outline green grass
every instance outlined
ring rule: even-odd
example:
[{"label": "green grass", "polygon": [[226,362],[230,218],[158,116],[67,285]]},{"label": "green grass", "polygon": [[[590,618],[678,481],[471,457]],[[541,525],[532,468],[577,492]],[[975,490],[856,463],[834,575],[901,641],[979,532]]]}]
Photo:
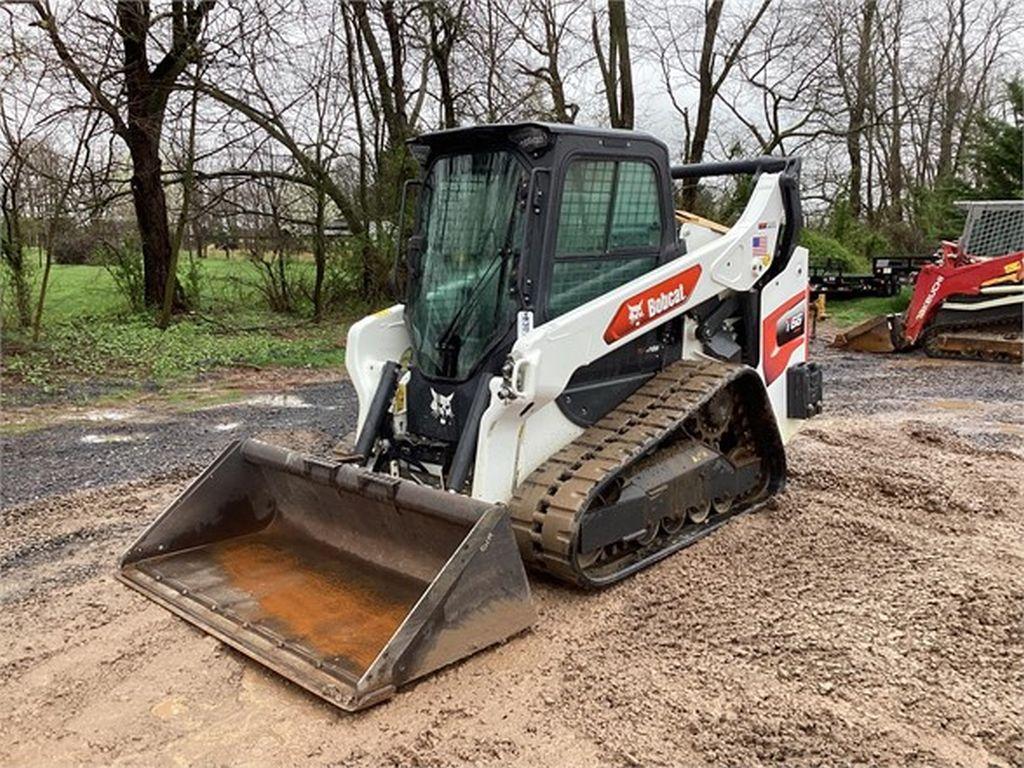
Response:
[{"label": "green grass", "polygon": [[[242,255],[230,259],[213,257],[195,260],[201,275],[201,302],[204,308],[215,308],[227,306],[250,306],[263,300],[258,288],[259,274],[257,267]],[[294,278],[312,283],[315,270],[314,264],[308,261],[294,260],[288,266],[288,272]],[[181,254],[179,272],[183,280],[187,267],[187,254]]]},{"label": "green grass", "polygon": [[[93,318],[52,326],[40,344],[27,346],[5,360],[5,372],[20,381],[44,392],[57,392],[71,379],[107,378],[164,384],[210,370],[234,365],[323,367],[341,365],[344,359],[342,327],[335,322],[286,333],[270,330],[231,332],[200,321],[177,322],[164,331],[156,328],[148,317],[134,316],[118,319]],[[259,315],[232,318],[238,320],[259,320]]]},{"label": "green grass", "polygon": [[29,420],[21,422],[13,423],[6,422],[0,423],[0,436],[15,436],[35,431],[45,427],[48,424],[42,420]]},{"label": "green grass", "polygon": [[[369,308],[355,305],[315,326],[305,316],[274,313],[265,308],[255,267],[242,257],[232,259],[212,258],[200,260],[200,305],[196,313],[176,318],[165,332],[156,328],[151,314],[133,314],[108,271],[101,266],[53,265],[39,343],[33,343],[28,333],[15,331],[11,322],[4,323],[3,368],[4,382],[45,394],[58,394],[74,381],[119,382],[122,388],[146,384],[167,385],[214,369],[239,365],[264,367],[283,366],[321,368],[341,365],[344,360],[344,340],[348,321],[365,313]],[[314,270],[310,262],[297,262],[288,268],[297,272]],[[187,268],[187,258],[181,260],[182,278]],[[5,307],[5,319],[11,320],[10,307]]]},{"label": "green grass", "polygon": [[[106,267],[91,265],[64,265],[56,264],[52,266],[44,312],[44,323],[57,323],[89,317],[108,317],[130,313],[130,308],[125,298],[119,294],[115,281]],[[209,258],[196,261],[200,276],[200,307],[201,311],[218,312],[237,307],[251,307],[263,301],[258,288],[259,276],[256,267],[245,258],[237,256],[231,259],[221,258]],[[312,278],[314,268],[312,264],[299,261],[288,266],[292,273],[307,273]],[[188,267],[187,254],[182,254],[179,265],[179,279],[184,281]],[[36,269],[34,276],[38,287],[41,271]]]},{"label": "green grass", "polygon": [[878,315],[904,312],[909,302],[911,291],[910,287],[904,287],[899,295],[891,297],[870,297],[841,301],[827,301],[827,307],[828,315],[834,324],[840,328],[851,326]]},{"label": "green grass", "polygon": [[[128,313],[130,309],[124,297],[120,295],[112,275],[105,267],[96,265],[73,265],[53,264],[51,270],[44,312],[44,322],[60,322],[86,317],[111,316]],[[216,312],[237,307],[250,307],[262,301],[259,286],[260,279],[258,270],[245,256],[236,255],[230,259],[216,256],[195,260],[200,276],[200,301],[202,310]],[[312,280],[315,267],[311,261],[296,259],[288,265],[289,274],[301,279]],[[43,269],[38,264],[38,249],[27,248],[27,261],[31,264],[34,300],[37,295]],[[179,260],[179,279],[185,281],[188,269],[188,252],[183,252]]]},{"label": "green grass", "polygon": [[59,323],[77,318],[97,316],[110,316],[128,311],[128,305],[118,293],[113,278],[103,267],[83,265],[52,265],[43,317],[43,323]]}]

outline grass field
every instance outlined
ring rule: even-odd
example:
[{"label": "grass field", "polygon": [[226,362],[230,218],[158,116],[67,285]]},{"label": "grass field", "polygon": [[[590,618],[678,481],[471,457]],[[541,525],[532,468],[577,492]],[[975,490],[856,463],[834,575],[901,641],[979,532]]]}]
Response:
[{"label": "grass field", "polygon": [[868,297],[843,301],[828,301],[827,307],[829,317],[838,329],[854,325],[877,315],[903,312],[909,302],[911,291],[910,287],[904,287],[900,294],[892,297]]},{"label": "grass field", "polygon": [[[133,313],[110,272],[105,267],[86,265],[53,265],[43,316],[43,332],[38,343],[32,342],[30,334],[12,329],[10,306],[4,306],[3,363],[4,389],[29,389],[45,395],[65,391],[71,383],[81,380],[119,382],[121,386],[160,386],[217,368],[236,365],[325,367],[342,365],[347,322],[373,308],[355,303],[315,325],[308,320],[309,310],[295,314],[271,313],[261,295],[258,270],[245,259],[208,258],[197,261],[199,304],[191,314],[178,317],[166,331],[157,330],[149,313]],[[313,264],[299,261],[288,267],[299,283],[312,281]],[[185,282],[189,263],[184,258],[178,273]]]},{"label": "grass field", "polygon": [[[52,267],[44,313],[45,322],[58,323],[90,317],[119,316],[131,311],[125,298],[119,292],[113,276],[105,267],[90,265],[58,265]],[[256,267],[245,258],[211,257],[195,261],[199,275],[200,295],[200,311],[214,313],[232,313],[240,307],[250,307],[261,301]],[[300,279],[312,280],[314,267],[311,262],[296,261],[289,264],[289,271]],[[182,254],[178,278],[186,281],[188,268],[187,254]],[[41,274],[41,270],[36,270],[36,278]]]}]

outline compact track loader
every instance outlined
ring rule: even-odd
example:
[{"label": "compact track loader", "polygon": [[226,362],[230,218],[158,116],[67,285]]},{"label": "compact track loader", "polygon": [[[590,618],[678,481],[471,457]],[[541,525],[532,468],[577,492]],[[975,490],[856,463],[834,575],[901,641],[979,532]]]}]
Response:
[{"label": "compact track loader", "polygon": [[1012,201],[973,201],[956,203],[967,211],[964,232],[957,242],[943,242],[933,262],[923,265],[918,272],[908,307],[904,313],[876,316],[837,333],[832,346],[859,351],[884,353],[902,351],[920,347],[931,357],[1018,363],[1024,358],[1024,200]]},{"label": "compact track loader", "polygon": [[[351,456],[327,462],[250,440],[234,444],[183,493],[123,556],[122,580],[215,636],[344,709],[357,710],[389,697],[398,686],[528,628],[534,619],[524,567],[588,588],[613,583],[686,546],[782,489],[786,476],[784,444],[799,422],[821,410],[821,371],[807,359],[807,251],[796,245],[801,222],[798,159],[776,158],[669,167],[667,146],[644,133],[528,123],[458,129],[421,136],[411,144],[423,176],[407,186],[406,197],[418,192],[404,257],[395,262],[405,301],[354,323],[348,334],[347,366],[359,400],[358,436]],[[755,174],[754,190],[744,212],[730,229],[673,209],[673,180]]]}]

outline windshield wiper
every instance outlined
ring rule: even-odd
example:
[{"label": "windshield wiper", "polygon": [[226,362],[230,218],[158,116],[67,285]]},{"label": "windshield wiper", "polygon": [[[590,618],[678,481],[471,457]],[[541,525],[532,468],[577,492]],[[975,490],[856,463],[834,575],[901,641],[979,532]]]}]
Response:
[{"label": "windshield wiper", "polygon": [[449,357],[454,352],[457,359],[458,348],[452,344],[453,338],[472,309],[478,304],[483,293],[482,288],[491,277],[497,267],[506,263],[509,253],[507,249],[502,248],[493,258],[481,275],[472,286],[469,297],[456,313],[438,338],[436,348],[442,355],[442,369],[446,375],[452,375]]},{"label": "windshield wiper", "polygon": [[[506,225],[502,249],[497,252],[480,277],[473,285],[472,294],[467,301],[456,313],[439,338],[436,347],[441,356],[441,368],[445,376],[455,376],[457,367],[459,345],[453,344],[455,334],[461,327],[462,321],[468,316],[468,312],[478,304],[482,295],[482,288],[497,266],[501,265],[501,277],[499,278],[498,291],[502,289],[509,259],[513,252],[511,245],[517,217],[514,208]],[[500,293],[497,298],[496,313],[501,300]],[[519,206],[525,203],[524,199],[516,201]],[[521,192],[525,192],[525,188],[521,188]]]}]

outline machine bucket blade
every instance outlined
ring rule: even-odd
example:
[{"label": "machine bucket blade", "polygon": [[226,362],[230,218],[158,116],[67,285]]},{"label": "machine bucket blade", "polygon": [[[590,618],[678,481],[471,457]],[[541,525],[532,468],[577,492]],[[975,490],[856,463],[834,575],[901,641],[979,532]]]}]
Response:
[{"label": "machine bucket blade", "polygon": [[341,708],[352,712],[389,698],[399,686],[528,628],[536,617],[506,508],[370,472],[350,464],[323,462],[252,440],[232,444],[143,534],[121,559],[119,579],[198,627]]},{"label": "machine bucket blade", "polygon": [[892,315],[880,315],[864,321],[852,327],[838,332],[831,345],[835,347],[867,352],[888,353],[896,351],[897,346],[894,340],[894,321]]}]

